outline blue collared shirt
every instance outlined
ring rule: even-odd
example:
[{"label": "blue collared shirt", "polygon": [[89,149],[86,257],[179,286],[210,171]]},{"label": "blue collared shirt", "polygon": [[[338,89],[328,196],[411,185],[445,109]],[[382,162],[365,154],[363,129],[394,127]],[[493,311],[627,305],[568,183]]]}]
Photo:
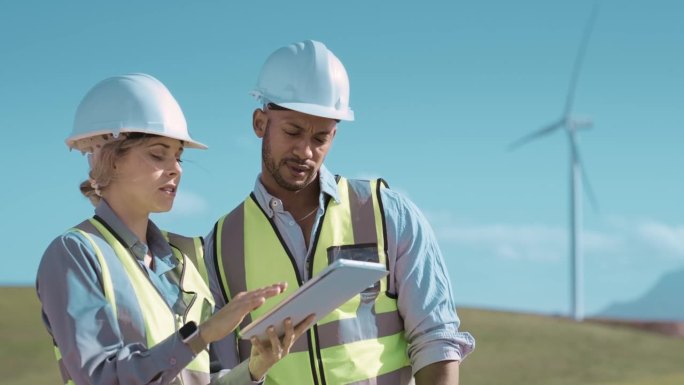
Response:
[{"label": "blue collared shirt", "polygon": [[[408,351],[413,373],[432,363],[448,360],[462,360],[474,349],[475,341],[469,333],[458,331],[460,321],[456,314],[451,285],[445,264],[433,231],[423,214],[412,202],[402,195],[390,189],[381,189],[381,195],[387,227],[388,256],[390,260],[390,291],[398,294],[398,308],[404,320],[404,327],[409,345]],[[302,277],[311,278],[306,275],[305,262],[325,209],[326,195],[339,203],[339,198],[335,177],[322,165],[319,174],[320,191],[319,206],[308,246],[302,230],[289,212],[285,211],[281,200],[269,194],[258,175],[253,192],[258,203],[268,216],[273,219],[281,236],[294,257]],[[215,299],[217,308],[225,305],[213,263],[213,234],[209,233],[205,242],[205,258],[210,280],[210,287]],[[239,360],[235,347],[235,338],[233,333],[213,346],[225,368],[239,364]]]},{"label": "blue collared shirt", "polygon": [[[125,341],[112,307],[103,294],[101,265],[89,241],[77,232],[67,232],[54,240],[48,247],[43,256],[38,270],[36,283],[37,293],[42,305],[42,315],[45,326],[59,347],[64,364],[77,385],[88,384],[168,384],[193,358],[193,353],[181,339],[177,332],[151,348],[146,348],[144,341],[137,342]],[[181,314],[187,304],[183,303],[179,288],[166,274],[179,264],[168,243],[154,223],[150,221],[147,230],[147,245],[140,241],[103,199],[94,212],[119,236],[125,246],[137,260],[168,305],[177,314]],[[227,384],[252,384],[246,364],[238,367],[228,376],[226,370],[212,378],[212,383]],[[126,287],[127,277],[115,274],[118,269],[110,269],[114,289]],[[137,300],[131,290],[130,297],[117,295],[117,301],[132,301],[125,308],[136,309]],[[149,252],[153,259],[152,270],[144,265],[143,258]],[[142,314],[129,314],[132,321],[143,322]],[[112,253],[111,248],[100,247],[103,253]]]}]

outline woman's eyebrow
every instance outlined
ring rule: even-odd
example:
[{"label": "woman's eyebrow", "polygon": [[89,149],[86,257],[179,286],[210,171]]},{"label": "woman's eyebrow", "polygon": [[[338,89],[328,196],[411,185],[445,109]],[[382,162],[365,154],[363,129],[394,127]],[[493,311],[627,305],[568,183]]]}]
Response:
[{"label": "woman's eyebrow", "polygon": [[153,143],[149,145],[148,144],[148,148],[150,148],[156,146],[161,146],[167,149],[170,149],[170,146],[164,143],[158,142],[160,143]]}]

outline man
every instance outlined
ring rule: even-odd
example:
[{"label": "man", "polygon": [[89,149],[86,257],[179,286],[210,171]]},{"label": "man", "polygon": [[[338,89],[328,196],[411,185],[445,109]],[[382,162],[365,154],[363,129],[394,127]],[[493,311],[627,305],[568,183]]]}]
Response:
[{"label": "man", "polygon": [[[338,121],[354,121],[354,113],[349,107],[349,84],[346,70],[337,57],[320,42],[304,41],[278,49],[266,61],[253,94],[262,106],[253,112],[253,130],[262,141],[262,169],[251,195],[233,211],[219,220],[207,238],[206,260],[211,288],[218,307],[226,304],[234,293],[261,286],[263,282],[287,281],[290,293],[334,260],[344,258],[384,263],[390,271],[389,276],[321,320],[296,342],[287,356],[269,371],[266,383],[303,385],[352,384],[406,385],[414,375],[417,385],[458,384],[459,362],[475,347],[471,334],[458,332],[459,324],[444,263],[432,230],[423,215],[409,200],[388,188],[383,180],[371,181],[348,180],[331,174],[323,164],[334,139]],[[230,367],[249,357],[249,341],[242,341],[233,335],[214,345],[213,349],[223,365]],[[274,305],[267,303],[244,320],[243,327]]]}]

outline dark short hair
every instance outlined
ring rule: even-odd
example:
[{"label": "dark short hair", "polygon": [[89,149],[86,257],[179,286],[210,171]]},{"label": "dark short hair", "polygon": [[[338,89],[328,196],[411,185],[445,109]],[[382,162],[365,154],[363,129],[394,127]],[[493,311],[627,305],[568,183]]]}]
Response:
[{"label": "dark short hair", "polygon": [[[266,104],[266,108],[269,109],[274,110],[289,111],[293,111],[293,110],[280,106],[271,102],[269,102]],[[338,119],[334,119],[336,123],[340,123],[340,120]]]},{"label": "dark short hair", "polygon": [[266,106],[268,109],[277,110],[290,110],[290,109],[283,107],[271,102],[270,102],[266,104]]}]

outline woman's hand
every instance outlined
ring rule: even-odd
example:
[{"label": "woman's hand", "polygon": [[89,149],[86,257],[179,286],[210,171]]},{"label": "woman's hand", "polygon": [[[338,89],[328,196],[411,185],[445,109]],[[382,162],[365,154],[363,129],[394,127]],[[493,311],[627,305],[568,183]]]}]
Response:
[{"label": "woman's hand", "polygon": [[246,315],[263,304],[267,299],[283,292],[287,287],[287,283],[283,282],[266,287],[247,292],[241,292],[234,296],[227,305],[222,308],[215,313],[206,321],[199,326],[200,335],[204,342],[208,344],[219,340],[223,338],[233,331],[240,323]]},{"label": "woman's hand", "polygon": [[285,335],[279,339],[272,325],[267,330],[269,341],[261,341],[256,337],[251,338],[252,347],[248,367],[253,380],[258,380],[262,378],[272,366],[287,355],[294,343],[312,324],[315,317],[313,313],[294,327],[293,327],[291,318],[287,318],[284,322]]}]

